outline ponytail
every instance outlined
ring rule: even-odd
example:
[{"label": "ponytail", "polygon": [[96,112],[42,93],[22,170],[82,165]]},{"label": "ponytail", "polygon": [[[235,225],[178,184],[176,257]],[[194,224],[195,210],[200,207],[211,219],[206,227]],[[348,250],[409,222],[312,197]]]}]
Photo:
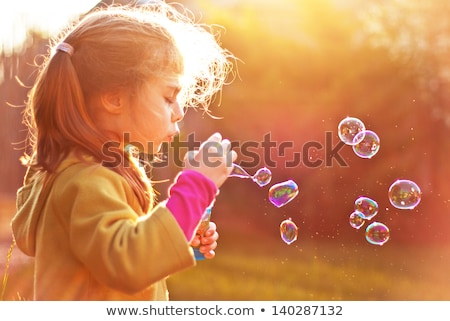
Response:
[{"label": "ponytail", "polygon": [[[60,163],[75,146],[92,152],[92,145],[98,145],[101,140],[101,136],[96,130],[90,117],[87,113],[85,103],[76,72],[67,53],[57,51],[41,72],[31,93],[29,104],[33,111],[37,129],[36,152],[36,165],[49,172],[53,172]],[[90,137],[90,141],[86,144],[85,137]]]},{"label": "ponytail", "polygon": [[[30,94],[25,115],[30,128],[32,147],[33,152],[36,156],[31,166],[50,173],[54,172],[71,151],[76,151],[93,156],[98,162],[103,163],[106,157],[103,153],[103,145],[108,141],[107,137],[97,130],[88,112],[84,96],[78,78],[77,73],[71,61],[71,56],[66,52],[57,50],[53,56],[45,63]],[[134,191],[145,213],[153,204],[153,195],[148,178],[144,177],[135,162],[130,159],[128,154],[117,148],[116,155],[120,155],[121,162],[109,168],[124,177]]]}]

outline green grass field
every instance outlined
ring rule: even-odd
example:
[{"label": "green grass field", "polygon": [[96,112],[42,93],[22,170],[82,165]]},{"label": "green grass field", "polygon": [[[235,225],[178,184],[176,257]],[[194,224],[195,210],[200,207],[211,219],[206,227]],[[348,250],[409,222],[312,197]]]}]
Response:
[{"label": "green grass field", "polygon": [[281,300],[286,301],[309,300],[450,300],[449,248],[413,248],[386,246],[373,248],[368,245],[353,246],[324,242],[315,244],[311,242],[302,244],[301,240],[288,246],[281,242],[267,242],[261,240],[246,244],[245,251],[231,250],[218,251],[216,258],[210,261],[200,261],[197,267],[173,276],[169,281],[171,300]]}]

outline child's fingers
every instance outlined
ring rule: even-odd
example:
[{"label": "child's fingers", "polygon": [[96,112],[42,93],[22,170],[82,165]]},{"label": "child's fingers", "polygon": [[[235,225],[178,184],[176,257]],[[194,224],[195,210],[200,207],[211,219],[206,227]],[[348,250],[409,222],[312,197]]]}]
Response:
[{"label": "child's fingers", "polygon": [[[222,143],[222,137],[220,133],[215,133],[212,135],[206,140],[202,143],[199,149],[200,150],[206,149],[210,152],[212,152],[216,151],[222,146],[221,141]],[[216,150],[212,150],[213,147]]]},{"label": "child's fingers", "polygon": [[218,244],[217,242],[213,242],[205,244],[202,243],[201,247],[200,245],[200,251],[204,253],[211,250],[215,250],[217,248]]},{"label": "child's fingers", "polygon": [[206,253],[204,253],[204,257],[207,259],[211,259],[215,257],[215,251],[212,250]]},{"label": "child's fingers", "polygon": [[216,232],[217,228],[216,224],[212,221],[210,221],[208,227],[207,231],[205,232],[205,236],[210,236],[214,234]]},{"label": "child's fingers", "polygon": [[220,235],[216,232],[211,233],[213,234],[208,234],[210,233],[204,235],[200,238],[201,242],[201,244],[209,244],[218,240],[219,236]]},{"label": "child's fingers", "polygon": [[200,246],[201,242],[200,236],[199,235],[195,235],[193,239],[191,240],[190,245],[194,247],[196,247]]},{"label": "child's fingers", "polygon": [[215,241],[219,238],[219,236],[216,229],[216,224],[213,222],[209,222],[209,226],[208,229],[203,235],[201,239],[202,239],[202,244],[209,244],[206,242],[210,242],[208,243]]}]

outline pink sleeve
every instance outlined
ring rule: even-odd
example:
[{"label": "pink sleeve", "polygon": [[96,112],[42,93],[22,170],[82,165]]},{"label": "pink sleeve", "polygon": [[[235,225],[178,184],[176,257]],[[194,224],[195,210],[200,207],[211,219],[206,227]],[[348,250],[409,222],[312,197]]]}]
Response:
[{"label": "pink sleeve", "polygon": [[199,222],[204,212],[214,199],[218,190],[214,182],[199,172],[192,170],[183,170],[177,177],[169,189],[169,197],[167,201],[166,206],[174,216],[184,233],[188,241],[192,239]]}]

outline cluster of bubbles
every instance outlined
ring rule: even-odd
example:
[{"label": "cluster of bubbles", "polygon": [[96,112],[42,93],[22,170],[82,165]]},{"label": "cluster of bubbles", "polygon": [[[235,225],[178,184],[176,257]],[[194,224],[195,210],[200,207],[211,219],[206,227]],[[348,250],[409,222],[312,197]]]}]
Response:
[{"label": "cluster of bubbles", "polygon": [[[358,157],[369,159],[378,153],[380,146],[380,137],[374,132],[367,129],[365,125],[360,119],[353,117],[346,117],[338,124],[338,135],[341,141],[350,146]],[[418,185],[410,180],[403,179],[393,182],[389,189],[388,194],[390,203],[396,208],[401,209],[413,209],[420,203],[421,197],[421,191]],[[376,201],[366,196],[361,196],[354,201],[354,211],[350,214],[349,221],[350,225],[355,229],[360,229],[368,221],[372,220],[379,212],[379,207]],[[271,203],[278,208],[283,207],[294,199],[298,195],[299,190],[298,186],[292,179],[272,185],[269,189],[268,196]],[[257,170],[255,174],[251,175],[239,165],[233,163],[233,169],[229,177],[249,178],[260,187],[268,185],[272,179],[272,174],[270,170],[264,167]],[[370,244],[381,245],[385,244],[390,238],[390,230],[386,225],[380,222],[375,221],[367,225],[365,232],[366,239]],[[281,239],[288,245],[297,240],[298,234],[298,226],[289,218],[281,222],[280,227],[280,231]]]},{"label": "cluster of bubbles", "polygon": [[[292,179],[272,185],[269,189],[268,196],[270,202],[274,205],[279,208],[289,203],[298,195],[299,189],[297,184]],[[251,175],[239,165],[233,163],[233,169],[229,176],[231,177],[248,178],[255,182],[258,186],[262,187],[267,185],[271,182],[272,174],[270,170],[265,167],[258,169],[254,175]],[[291,218],[282,221],[280,225],[280,232],[281,238],[286,244],[290,244],[297,240],[298,228]]]},{"label": "cluster of bubbles", "polygon": [[[377,153],[380,147],[380,141],[378,135],[372,131],[366,129],[365,125],[360,119],[353,117],[346,117],[338,124],[338,134],[341,141],[348,145],[351,145],[356,155],[363,158],[371,158]],[[419,187],[415,182],[405,179],[401,179],[392,183],[388,192],[388,197],[391,204],[398,209],[413,209],[420,203],[421,197],[421,191]],[[354,211],[350,214],[349,219],[350,226],[356,229],[360,229],[364,225],[366,221],[373,219],[378,213],[379,207],[376,201],[366,196],[362,196],[355,200],[354,207]],[[378,222],[373,222],[366,227],[365,234],[366,239],[370,244],[381,245],[385,244],[390,238],[390,230],[385,224]]]},{"label": "cluster of bubbles", "polygon": [[[379,207],[377,202],[369,197],[362,196],[355,200],[354,207],[354,211],[350,214],[349,221],[351,226],[356,229],[360,229],[364,225],[367,220],[370,220],[375,217],[378,213]],[[389,240],[390,236],[390,232],[388,227],[382,223],[378,222],[373,222],[367,226],[365,234],[366,239],[369,243],[377,245],[383,245]]]},{"label": "cluster of bubbles", "polygon": [[352,146],[352,148],[355,154],[360,157],[370,159],[376,154],[377,154],[380,148],[380,139],[378,135],[374,132],[370,130],[366,129],[365,124],[359,119],[355,117],[345,117],[338,125],[338,135],[341,141],[348,145]]},{"label": "cluster of bubbles", "polygon": [[349,221],[351,226],[356,229],[360,229],[364,225],[366,220],[370,220],[378,214],[378,203],[372,199],[364,196],[362,196],[355,200],[354,207],[354,211],[350,214]]},{"label": "cluster of bubbles", "polygon": [[[398,209],[413,209],[420,203],[421,197],[421,191],[417,184],[410,180],[397,180],[389,187],[388,197],[391,204]],[[377,202],[369,197],[362,196],[355,200],[354,206],[354,210],[349,217],[350,226],[356,229],[360,229],[364,225],[366,221],[370,220],[378,214],[379,207]],[[378,222],[374,222],[366,227],[365,236],[367,241],[372,244],[381,245],[385,244],[390,239],[390,230],[385,224]]]},{"label": "cluster of bubbles", "polygon": [[[398,209],[413,209],[420,203],[421,197],[421,192],[417,184],[409,180],[396,180],[391,186],[388,194],[391,204]],[[365,223],[365,221],[370,220],[378,214],[378,206],[377,202],[370,198],[366,197],[359,197],[355,202],[354,211],[350,214],[349,221],[351,226],[356,229],[360,229]],[[365,233],[366,240],[371,244],[380,245],[380,246],[386,243],[390,237],[390,230],[385,224],[378,222],[373,222],[367,226]]]}]

